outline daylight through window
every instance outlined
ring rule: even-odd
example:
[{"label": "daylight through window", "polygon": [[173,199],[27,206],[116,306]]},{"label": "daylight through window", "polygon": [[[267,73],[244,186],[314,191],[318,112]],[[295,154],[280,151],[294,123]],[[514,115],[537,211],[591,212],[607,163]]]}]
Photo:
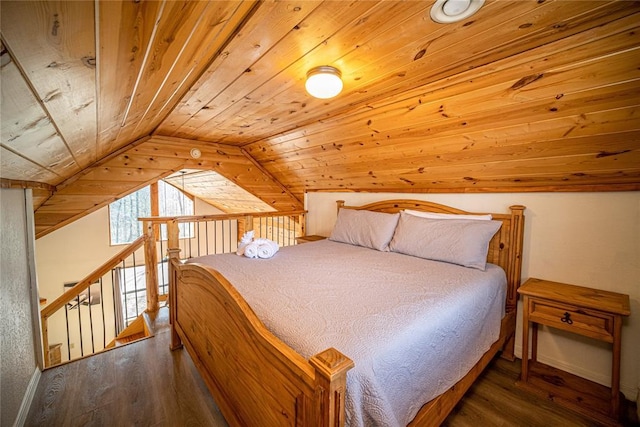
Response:
[{"label": "daylight through window", "polygon": [[[143,234],[142,224],[137,218],[153,216],[151,205],[151,194],[152,188],[157,188],[158,193],[159,207],[158,216],[194,215],[194,201],[177,188],[162,181],[158,181],[158,187],[147,186],[133,193],[114,202],[109,205],[110,231],[111,245],[129,244]],[[193,227],[188,224],[180,224],[180,238],[193,237]],[[164,229],[162,238],[166,239]]]}]

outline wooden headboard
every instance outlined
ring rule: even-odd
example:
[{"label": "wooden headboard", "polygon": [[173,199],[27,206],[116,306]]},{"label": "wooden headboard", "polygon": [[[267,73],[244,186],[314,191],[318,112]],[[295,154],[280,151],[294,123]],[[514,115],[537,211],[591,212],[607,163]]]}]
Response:
[{"label": "wooden headboard", "polygon": [[[524,206],[516,205],[510,207],[510,213],[490,213],[493,219],[502,222],[502,226],[492,239],[489,246],[487,261],[500,266],[506,272],[508,287],[506,306],[507,312],[515,311],[518,296],[516,291],[520,285],[522,260],[522,248],[524,229]],[[402,200],[389,200],[377,202],[361,206],[346,206],[343,200],[337,200],[338,210],[343,208],[390,213],[396,213],[408,209],[429,212],[455,214],[488,214],[486,213],[468,212],[455,208],[431,202],[400,199]]]}]

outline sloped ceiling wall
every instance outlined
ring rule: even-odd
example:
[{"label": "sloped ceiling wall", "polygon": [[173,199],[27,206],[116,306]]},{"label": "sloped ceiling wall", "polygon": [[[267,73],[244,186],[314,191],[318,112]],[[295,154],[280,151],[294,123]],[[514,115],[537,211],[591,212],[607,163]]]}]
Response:
[{"label": "sloped ceiling wall", "polygon": [[[550,0],[488,1],[476,15],[455,24],[437,24],[428,17],[432,1],[392,2],[279,1],[124,1],[2,1],[2,130],[0,174],[2,185],[36,187],[36,224],[40,236],[157,179],[186,167],[215,171],[278,211],[299,207],[305,191],[607,191],[640,189],[640,121],[637,114],[640,95],[640,6],[639,2]],[[307,70],[318,65],[334,65],[342,71],[345,89],[332,100],[313,99],[303,90]],[[189,153],[196,146],[204,156],[195,160]]]}]

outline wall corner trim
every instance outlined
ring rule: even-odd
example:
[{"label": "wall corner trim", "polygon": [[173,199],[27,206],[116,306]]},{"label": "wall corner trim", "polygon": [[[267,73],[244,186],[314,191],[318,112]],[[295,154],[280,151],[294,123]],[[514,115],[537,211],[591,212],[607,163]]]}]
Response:
[{"label": "wall corner trim", "polygon": [[13,425],[15,427],[20,427],[24,426],[34,397],[38,386],[41,375],[41,371],[37,365],[25,392],[20,408],[15,421]]}]

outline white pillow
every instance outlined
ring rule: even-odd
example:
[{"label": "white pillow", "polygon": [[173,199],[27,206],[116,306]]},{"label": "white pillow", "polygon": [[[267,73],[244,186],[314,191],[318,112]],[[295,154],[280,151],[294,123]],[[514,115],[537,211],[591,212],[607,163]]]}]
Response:
[{"label": "white pillow", "polygon": [[483,221],[463,219],[437,219],[423,218],[402,212],[392,240],[388,246],[391,251],[432,260],[447,262],[485,271],[489,243],[494,235],[502,225],[502,221]]},{"label": "white pillow", "polygon": [[375,249],[381,251],[388,251],[388,245],[392,238],[399,218],[399,214],[393,214],[363,210],[345,209],[340,208],[335,226],[329,238],[329,240]]},{"label": "white pillow", "polygon": [[458,219],[481,220],[492,220],[492,215],[490,214],[472,215],[474,214],[453,214],[439,213],[419,211],[406,209],[403,211],[408,214],[416,216],[425,218],[438,219]]}]

